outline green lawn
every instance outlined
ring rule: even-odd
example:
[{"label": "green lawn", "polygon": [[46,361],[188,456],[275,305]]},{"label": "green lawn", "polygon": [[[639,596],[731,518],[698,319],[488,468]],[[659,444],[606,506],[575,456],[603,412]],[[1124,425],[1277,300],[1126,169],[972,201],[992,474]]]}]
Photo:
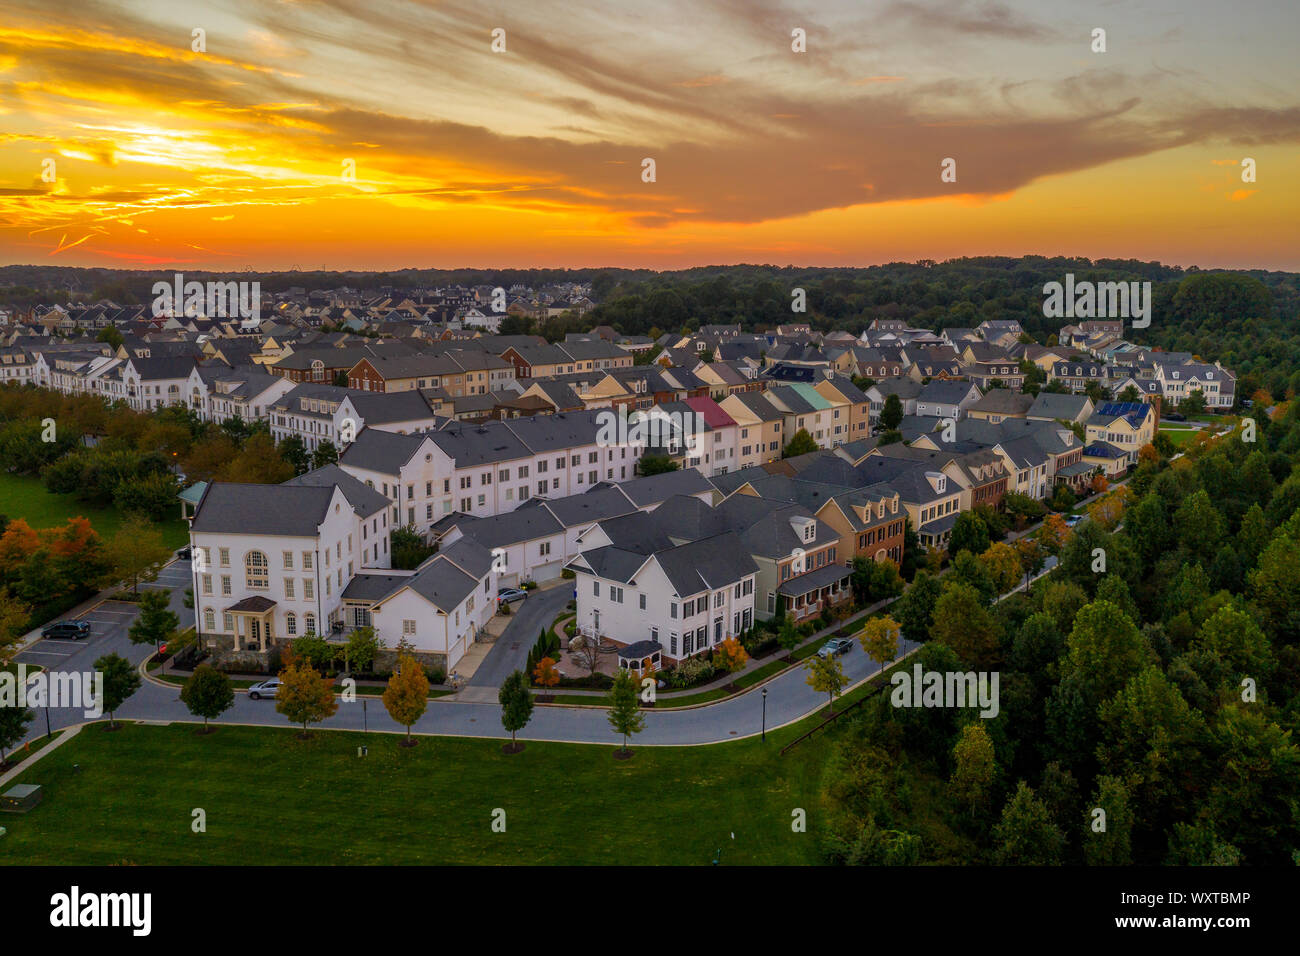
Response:
[{"label": "green lawn", "polygon": [[[194,725],[126,726],[113,734],[93,725],[37,764],[21,781],[43,784],[45,801],[29,815],[3,818],[10,832],[0,844],[0,862],[28,864],[543,864],[708,864],[721,847],[723,864],[816,864],[820,779],[836,730],[815,736],[782,758],[778,748],[812,726],[816,717],[768,735],[766,744],[754,739],[703,747],[637,748],[631,760],[615,760],[613,747],[529,742],[521,755],[503,756],[500,741],[425,737],[411,751],[398,746],[399,736],[318,731],[305,743],[289,729],[224,727],[200,737]],[[791,832],[791,812],[798,807],[807,810],[808,833]],[[506,833],[494,833],[490,825],[495,808],[506,810]],[[192,810],[206,811],[207,833],[191,832]],[[356,756],[361,742],[369,745],[368,757]]]},{"label": "green lawn", "polygon": [[1188,428],[1181,428],[1183,429],[1160,427],[1159,433],[1167,435],[1176,449],[1190,443],[1195,435],[1199,433],[1200,429]]},{"label": "green lawn", "polygon": [[[52,494],[45,489],[38,477],[21,476],[0,472],[0,513],[11,519],[22,518],[36,529],[63,525],[69,517],[81,516],[88,519],[102,539],[107,539],[117,531],[123,516],[116,508],[103,509],[87,506],[71,494]],[[188,543],[188,527],[179,516],[180,505],[177,501],[175,518],[157,524],[168,547],[179,548]]]}]

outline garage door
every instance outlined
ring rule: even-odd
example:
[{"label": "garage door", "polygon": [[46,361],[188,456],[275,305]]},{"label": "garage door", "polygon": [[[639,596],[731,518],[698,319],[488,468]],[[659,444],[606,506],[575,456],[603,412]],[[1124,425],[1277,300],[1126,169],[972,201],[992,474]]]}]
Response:
[{"label": "garage door", "polygon": [[563,563],[558,561],[542,565],[537,566],[531,569],[532,579],[539,583],[549,581],[559,577],[562,571]]}]

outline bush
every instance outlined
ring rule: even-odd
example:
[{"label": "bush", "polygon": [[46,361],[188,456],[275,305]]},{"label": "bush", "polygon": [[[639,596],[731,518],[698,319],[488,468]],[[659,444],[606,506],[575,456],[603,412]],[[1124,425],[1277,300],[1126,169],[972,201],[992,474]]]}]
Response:
[{"label": "bush", "polygon": [[566,580],[573,580],[576,578],[576,574],[573,570],[565,567],[562,571],[562,578]]},{"label": "bush", "polygon": [[670,686],[677,689],[685,689],[708,681],[716,675],[717,669],[705,655],[688,658],[679,664],[666,678]]},{"label": "bush", "polygon": [[613,678],[609,675],[602,673],[574,678],[562,675],[558,688],[607,690],[613,686]]},{"label": "bush", "polygon": [[435,668],[426,666],[425,671],[426,676],[430,684],[437,685],[441,685],[446,683],[447,676],[446,669],[439,667]]}]

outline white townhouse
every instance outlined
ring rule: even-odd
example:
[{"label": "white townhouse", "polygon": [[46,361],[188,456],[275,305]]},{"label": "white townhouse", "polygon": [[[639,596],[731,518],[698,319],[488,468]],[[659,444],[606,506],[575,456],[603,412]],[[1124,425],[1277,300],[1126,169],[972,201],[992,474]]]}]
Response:
[{"label": "white townhouse", "polygon": [[250,367],[234,368],[218,364],[214,365],[195,365],[184,388],[185,399],[189,407],[204,421],[220,423],[237,417],[246,422],[251,422],[269,419],[272,406],[294,388],[294,384],[281,376],[273,376]]},{"label": "white townhouse", "polygon": [[636,672],[647,664],[675,664],[743,632],[753,624],[755,579],[759,568],[738,536],[731,531],[678,544],[661,530],[652,513],[639,513],[598,523],[582,536],[581,553],[568,564],[576,575],[577,626],[583,638],[596,638],[620,646],[619,660]]},{"label": "white townhouse", "polygon": [[333,431],[344,445],[365,427],[404,434],[411,434],[435,430],[448,423],[448,417],[433,414],[428,401],[420,391],[368,392],[353,390],[341,390],[345,392],[333,414]]},{"label": "white townhouse", "polygon": [[130,407],[138,411],[147,411],[165,406],[181,404],[186,401],[185,390],[196,364],[195,358],[191,356],[164,356],[152,358],[131,357],[124,360],[118,371],[125,399]]},{"label": "white townhouse", "polygon": [[533,498],[559,498],[584,492],[605,481],[620,482],[633,478],[640,451],[635,446],[598,444],[600,425],[597,412],[577,412],[472,424],[452,421],[439,430],[408,435],[365,427],[340,456],[339,464],[345,471],[391,498],[393,523],[427,533],[433,524],[454,512],[483,517],[509,512]]},{"label": "white townhouse", "polygon": [[1208,409],[1229,409],[1235,404],[1235,375],[1217,365],[1188,363],[1180,365],[1157,364],[1157,379],[1161,386],[1163,401],[1166,406],[1172,407],[1190,396],[1196,390],[1202,391]]},{"label": "white townhouse", "polygon": [[343,400],[351,391],[345,388],[315,383],[298,384],[270,405],[269,422],[272,436],[278,442],[290,437],[299,436],[308,452],[314,451],[327,440],[338,449],[341,445],[335,419]]},{"label": "white townhouse", "polygon": [[527,581],[544,582],[559,576],[567,562],[578,555],[581,535],[599,521],[641,511],[650,512],[673,497],[694,498],[708,505],[713,501],[713,486],[695,470],[688,469],[641,477],[558,499],[533,498],[513,511],[484,519],[455,512],[435,524],[431,533],[438,541],[453,542],[469,537],[487,547],[495,556],[502,586],[517,586]]},{"label": "white townhouse", "polygon": [[334,468],[318,470],[281,485],[208,483],[189,522],[197,626],[205,641],[236,656],[243,653],[265,654],[271,642],[309,633],[330,634],[336,622],[342,626],[343,591],[362,568],[390,568],[388,502],[383,497]]},{"label": "white townhouse", "polygon": [[0,348],[0,384],[6,383],[29,384],[34,382],[34,359],[31,353],[20,347]]},{"label": "white townhouse", "polygon": [[566,530],[550,511],[538,506],[528,506],[509,513],[485,518],[457,515],[448,520],[449,529],[441,540],[452,545],[468,539],[489,550],[501,587],[516,587],[528,581],[542,583],[560,577],[566,558]]},{"label": "white townhouse", "polygon": [[361,573],[343,590],[344,605],[353,612],[349,623],[355,626],[371,625],[383,646],[391,652],[404,642],[420,656],[451,671],[482,632],[497,609],[496,595],[499,585],[490,551],[471,539],[462,539],[441,549],[413,572]]}]

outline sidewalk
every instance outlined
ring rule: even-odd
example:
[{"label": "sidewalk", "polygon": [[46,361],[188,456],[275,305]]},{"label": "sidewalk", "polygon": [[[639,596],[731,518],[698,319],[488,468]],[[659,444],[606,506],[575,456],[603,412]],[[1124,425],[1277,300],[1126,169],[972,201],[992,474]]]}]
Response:
[{"label": "sidewalk", "polygon": [[0,776],[0,792],[13,779],[20,775],[46,755],[76,736],[86,725],[78,724],[60,731],[57,739],[25,759],[15,767]]}]

